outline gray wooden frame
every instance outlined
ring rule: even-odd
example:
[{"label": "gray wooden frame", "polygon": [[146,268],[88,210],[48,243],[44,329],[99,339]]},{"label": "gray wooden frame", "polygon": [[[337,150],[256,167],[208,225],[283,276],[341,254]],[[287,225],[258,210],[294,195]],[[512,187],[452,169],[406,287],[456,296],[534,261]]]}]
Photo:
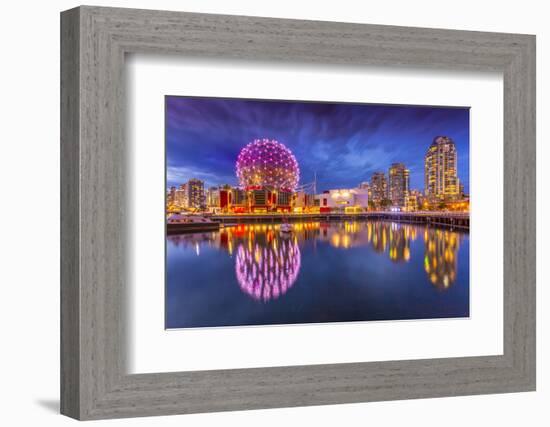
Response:
[{"label": "gray wooden frame", "polygon": [[[299,406],[475,394],[527,391],[535,389],[535,36],[507,34],[231,16],[93,7],[84,6],[61,13],[61,413],[79,419],[92,419]],[[356,66],[365,64],[424,67],[455,70],[490,70],[504,73],[504,355],[493,356],[279,367],[128,375],[125,369],[125,286],[127,277],[125,211],[126,164],[124,130],[125,111],[124,57],[130,52],[166,53],[197,57],[238,58]]]}]

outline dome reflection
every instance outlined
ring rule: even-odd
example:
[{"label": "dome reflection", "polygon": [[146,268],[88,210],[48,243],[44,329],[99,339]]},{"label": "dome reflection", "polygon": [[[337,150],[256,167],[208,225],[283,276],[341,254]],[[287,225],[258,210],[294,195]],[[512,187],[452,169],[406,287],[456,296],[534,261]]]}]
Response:
[{"label": "dome reflection", "polygon": [[267,301],[275,299],[284,294],[292,287],[296,280],[300,269],[301,255],[298,245],[292,240],[274,239],[270,245],[261,245],[257,243],[250,245],[240,244],[237,249],[235,269],[237,281],[242,290],[256,300]]}]

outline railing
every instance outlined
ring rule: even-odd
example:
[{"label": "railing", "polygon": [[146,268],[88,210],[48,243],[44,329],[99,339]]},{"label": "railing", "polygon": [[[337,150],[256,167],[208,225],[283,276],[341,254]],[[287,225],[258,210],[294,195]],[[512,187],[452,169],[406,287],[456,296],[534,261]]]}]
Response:
[{"label": "railing", "polygon": [[465,229],[469,229],[469,213],[465,212],[440,212],[428,211],[406,212],[388,212],[384,211],[378,212],[372,211],[370,212],[346,213],[338,213],[334,212],[326,213],[289,213],[235,214],[219,214],[211,216],[212,220],[222,223],[279,222],[284,219],[292,222],[300,220],[341,220],[372,219],[414,223],[420,223]]}]

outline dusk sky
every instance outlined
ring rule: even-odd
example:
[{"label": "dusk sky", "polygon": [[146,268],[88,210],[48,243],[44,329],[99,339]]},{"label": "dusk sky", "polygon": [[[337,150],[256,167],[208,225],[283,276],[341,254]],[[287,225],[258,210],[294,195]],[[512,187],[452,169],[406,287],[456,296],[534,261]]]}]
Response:
[{"label": "dusk sky", "polygon": [[166,138],[167,186],[178,185],[192,178],[204,179],[206,188],[223,184],[238,185],[235,173],[235,163],[240,150],[249,142],[257,138],[275,139],[284,144],[293,152],[300,166],[300,185],[312,182],[316,171],[318,192],[330,189],[355,187],[363,181],[370,181],[372,172],[383,171],[387,174],[392,162],[403,162],[410,171],[410,189],[424,190],[424,155],[435,136],[444,135],[454,140],[458,154],[458,177],[469,194],[469,108],[402,106],[283,101],[270,101],[166,96]]}]

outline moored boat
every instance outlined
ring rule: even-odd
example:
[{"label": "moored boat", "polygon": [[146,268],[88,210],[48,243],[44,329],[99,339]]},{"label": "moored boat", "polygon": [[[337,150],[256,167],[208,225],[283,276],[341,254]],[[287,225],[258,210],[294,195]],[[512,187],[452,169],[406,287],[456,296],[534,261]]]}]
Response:
[{"label": "moored boat", "polygon": [[285,234],[287,235],[292,233],[293,232],[293,228],[291,224],[287,223],[283,223],[280,227],[280,230],[279,230],[281,234]]},{"label": "moored boat", "polygon": [[166,225],[168,234],[174,234],[186,232],[211,231],[219,230],[220,226],[219,222],[212,221],[211,219],[204,216],[196,215],[190,215],[172,214],[167,218]]}]

